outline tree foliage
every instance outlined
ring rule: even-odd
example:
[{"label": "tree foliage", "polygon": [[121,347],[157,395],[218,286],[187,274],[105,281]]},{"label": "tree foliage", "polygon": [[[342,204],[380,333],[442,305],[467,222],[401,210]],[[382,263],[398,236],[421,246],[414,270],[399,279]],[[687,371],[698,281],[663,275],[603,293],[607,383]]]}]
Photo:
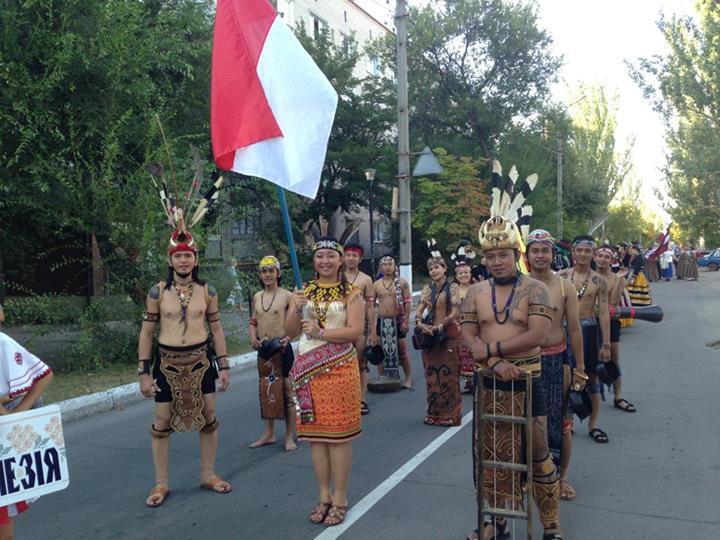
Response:
[{"label": "tree foliage", "polygon": [[662,16],[658,22],[658,28],[665,38],[669,51],[666,55],[657,55],[642,59],[630,66],[631,74],[665,120],[669,154],[665,172],[669,199],[667,209],[681,231],[681,240],[697,245],[702,238],[708,247],[720,246],[720,229],[716,226],[720,219],[720,156],[716,150],[720,145],[720,73],[717,68],[720,57],[720,5],[712,0],[695,1],[696,17]]}]

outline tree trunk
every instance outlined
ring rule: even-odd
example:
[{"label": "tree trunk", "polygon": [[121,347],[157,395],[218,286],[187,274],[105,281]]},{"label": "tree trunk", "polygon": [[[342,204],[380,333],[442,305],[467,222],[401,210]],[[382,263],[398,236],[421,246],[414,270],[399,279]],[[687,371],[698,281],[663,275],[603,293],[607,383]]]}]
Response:
[{"label": "tree trunk", "polygon": [[96,297],[103,296],[104,292],[105,275],[102,258],[99,249],[95,232],[91,232],[91,257],[92,287],[91,296]]}]

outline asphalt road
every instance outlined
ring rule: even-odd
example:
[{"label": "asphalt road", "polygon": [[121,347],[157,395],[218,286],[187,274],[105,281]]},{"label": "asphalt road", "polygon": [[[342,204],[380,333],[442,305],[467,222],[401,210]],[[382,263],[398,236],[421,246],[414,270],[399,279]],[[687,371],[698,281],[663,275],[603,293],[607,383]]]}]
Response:
[{"label": "asphalt road", "polygon": [[[720,338],[716,302],[720,295],[720,273],[702,273],[700,282],[663,282],[652,285],[654,300],[665,309],[665,320],[659,324],[639,322],[623,334],[622,351],[626,396],[640,410],[635,416],[613,409],[611,401],[604,404],[599,425],[609,433],[610,444],[598,445],[586,435],[586,424],[577,424],[571,478],[578,492],[577,502],[562,502],[561,519],[568,539],[720,539],[720,417],[716,410],[720,363],[720,350],[705,345]],[[308,445],[289,455],[280,444],[250,451],[246,446],[261,433],[257,396],[257,375],[251,370],[233,377],[231,390],[218,400],[218,416],[222,422],[217,471],[234,484],[234,491],[226,496],[199,489],[199,438],[193,434],[173,434],[171,454],[171,495],[160,509],[148,509],[143,504],[153,479],[148,431],[153,403],[146,402],[65,425],[71,480],[68,490],[41,498],[16,521],[17,539],[176,538],[313,539],[324,533],[322,540],[335,537],[330,529],[309,523],[306,516],[317,501]],[[413,357],[415,390],[368,397],[372,413],[364,419],[364,434],[354,445],[355,457],[350,489],[351,506],[366,498],[347,517],[358,519],[341,535],[341,539],[462,539],[473,526],[475,508],[472,482],[470,424],[458,430],[440,446],[447,429],[423,425],[424,391],[420,358]],[[398,469],[405,474],[420,460],[415,456],[435,441],[436,450],[395,484],[391,477]],[[366,496],[382,484],[384,494],[369,501]],[[465,395],[464,414],[470,411],[470,397]]]}]

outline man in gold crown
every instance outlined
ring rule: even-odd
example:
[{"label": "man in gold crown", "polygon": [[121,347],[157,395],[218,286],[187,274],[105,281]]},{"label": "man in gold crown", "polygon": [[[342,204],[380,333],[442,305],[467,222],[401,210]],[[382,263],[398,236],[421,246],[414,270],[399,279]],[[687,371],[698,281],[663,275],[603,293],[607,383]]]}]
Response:
[{"label": "man in gold crown", "polygon": [[[467,293],[461,309],[461,324],[463,343],[470,349],[474,359],[482,368],[494,371],[494,378],[482,377],[483,385],[478,391],[483,393],[486,414],[522,416],[526,399],[524,372],[532,373],[532,491],[544,530],[543,540],[562,539],[559,516],[559,492],[557,472],[548,450],[545,403],[541,380],[541,346],[552,325],[552,308],[549,289],[541,282],[517,271],[522,247],[521,233],[515,223],[502,216],[497,205],[493,204],[490,219],[483,224],[479,232],[480,244],[491,278],[473,285]],[[502,469],[485,468],[482,472],[482,486],[478,483],[481,451],[483,460],[511,462],[522,457],[520,427],[502,422],[486,424],[483,449],[478,447],[477,430],[474,430],[474,453],[476,488],[480,490],[487,505],[492,508],[519,510],[523,507],[522,481],[519,473]],[[494,516],[468,537],[488,539],[501,537],[508,532],[508,520]]]},{"label": "man in gold crown", "polygon": [[[200,436],[201,487],[219,493],[230,493],[232,486],[215,473],[215,460],[218,443],[218,422],[215,412],[216,378],[220,392],[229,387],[229,367],[225,337],[220,321],[218,291],[199,277],[198,254],[197,244],[185,223],[178,193],[172,201],[167,195],[168,191],[163,178],[161,198],[167,218],[175,227],[168,250],[169,261],[167,278],[152,287],[147,295],[138,344],[138,370],[140,391],[146,397],[155,399],[154,420],[150,428],[155,475],[155,484],[146,500],[146,506],[157,507],[163,504],[169,494],[168,466],[171,432],[198,431]],[[190,220],[192,225],[198,222],[217,198],[217,191],[222,181],[220,177],[205,195]],[[153,335],[159,321],[160,327],[158,346],[153,353]],[[184,202],[187,208],[191,200],[188,196]]]}]

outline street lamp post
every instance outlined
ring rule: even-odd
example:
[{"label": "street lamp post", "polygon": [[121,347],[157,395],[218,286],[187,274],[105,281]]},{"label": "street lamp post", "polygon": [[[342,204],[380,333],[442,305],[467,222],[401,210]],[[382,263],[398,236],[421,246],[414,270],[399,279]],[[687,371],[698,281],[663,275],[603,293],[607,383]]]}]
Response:
[{"label": "street lamp post", "polygon": [[366,169],[365,173],[366,179],[369,183],[369,215],[370,237],[370,251],[372,279],[375,280],[375,270],[374,247],[374,232],[373,199],[373,191],[374,179],[376,171],[375,169]]}]

